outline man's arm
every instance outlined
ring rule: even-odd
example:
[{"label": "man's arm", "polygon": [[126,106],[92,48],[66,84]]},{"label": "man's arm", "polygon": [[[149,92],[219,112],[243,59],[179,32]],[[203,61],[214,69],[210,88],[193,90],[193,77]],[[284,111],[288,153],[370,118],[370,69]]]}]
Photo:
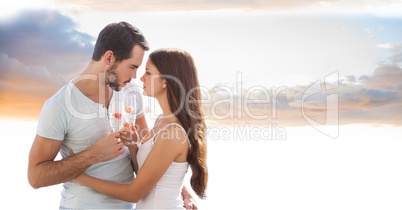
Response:
[{"label": "man's arm", "polygon": [[36,189],[37,188],[44,187],[70,181],[85,171],[90,166],[95,163],[110,160],[120,155],[125,152],[122,148],[123,144],[116,139],[119,135],[117,131],[116,133],[112,133],[102,138],[94,144],[85,150],[73,156],[60,160],[54,160],[61,147],[62,141],[55,140],[36,135],[35,139],[32,146],[29,154],[28,173],[28,180],[31,186]]}]

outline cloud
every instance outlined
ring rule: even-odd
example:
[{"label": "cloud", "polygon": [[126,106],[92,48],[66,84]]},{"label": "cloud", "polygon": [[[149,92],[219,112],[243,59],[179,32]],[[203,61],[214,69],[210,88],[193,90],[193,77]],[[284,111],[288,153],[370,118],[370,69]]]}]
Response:
[{"label": "cloud", "polygon": [[[383,49],[390,50],[393,54],[390,59],[390,63],[396,65],[402,63],[402,43],[384,43],[376,45],[378,48]],[[386,63],[385,61],[381,61],[382,63]]]},{"label": "cloud", "polygon": [[402,85],[402,69],[396,65],[392,65],[384,64],[375,70],[373,75],[369,77],[364,77],[366,78],[362,81],[365,86],[372,88],[377,88],[385,90],[395,90],[398,86]]},{"label": "cloud", "polygon": [[[89,35],[80,32],[76,30],[77,25],[68,17],[55,10],[30,10],[22,12],[13,19],[0,23],[0,91],[3,96],[7,95],[15,101],[19,101],[20,106],[25,102],[29,110],[29,105],[33,98],[37,97],[42,101],[53,93],[75,75],[84,69],[90,60],[93,48],[93,44],[94,38]],[[12,107],[12,100],[3,100],[2,105],[4,108],[6,101]]]},{"label": "cloud", "polygon": [[84,1],[72,0],[74,1],[58,0],[54,2],[58,5],[73,7],[83,10],[117,12],[140,11],[169,11],[192,10],[202,10],[225,9],[253,9],[272,8],[274,9],[301,6],[319,2],[318,0],[286,0],[282,1],[270,0],[237,0],[233,1],[223,0],[197,0],[191,1],[169,0],[165,1],[157,0],[149,0],[129,1],[119,0],[111,2],[109,1],[98,1],[92,0]]},{"label": "cloud", "polygon": [[[367,75],[361,76],[357,81],[355,76],[349,75],[338,81],[337,88],[327,92],[325,90],[309,97],[302,103],[301,99],[303,95],[300,90],[305,90],[309,87],[300,87],[297,95],[291,96],[299,100],[289,101],[289,105],[296,108],[308,109],[317,112],[326,112],[328,108],[328,95],[337,94],[338,102],[337,106],[340,116],[341,123],[349,123],[358,121],[362,123],[366,122],[371,123],[375,122],[380,123],[395,123],[402,125],[402,113],[393,107],[402,107],[402,69],[396,66],[385,65],[377,67],[372,75]],[[395,116],[399,116],[399,122],[394,121]],[[358,115],[358,113],[365,113],[365,115]]]},{"label": "cloud", "polygon": [[[69,79],[83,69],[89,62],[93,47],[94,38],[77,30],[77,25],[68,17],[57,11],[43,10],[45,11],[27,11],[11,21],[0,23],[0,115],[18,112],[16,110],[12,111],[10,107],[20,107],[19,109],[34,110],[36,114],[40,111],[34,107],[31,103],[41,103]],[[273,99],[273,90],[263,91],[250,96],[253,100],[269,97],[269,103],[261,104],[247,104],[247,108],[237,106],[237,101],[231,101],[213,106],[205,106],[206,110],[218,117],[226,114],[225,109],[230,108],[231,102],[235,103],[233,109],[241,108],[240,113],[235,109],[233,115],[242,114],[241,122],[248,118],[253,121],[251,114],[258,115],[269,115],[268,119],[260,122],[272,121],[287,125],[303,125],[308,124],[302,114],[303,109],[306,115],[318,122],[325,123],[328,104],[328,95],[336,94],[339,102],[338,106],[340,119],[340,123],[386,123],[402,125],[402,117],[400,112],[402,93],[401,43],[387,43],[376,45],[381,49],[389,51],[389,55],[371,74],[359,75],[341,75],[339,79],[320,83],[321,90],[302,101],[303,97],[310,85],[287,86],[285,90],[278,92]],[[218,94],[212,96],[214,102],[220,99]],[[238,1],[239,4],[246,4],[246,1]],[[328,91],[325,87],[336,87]],[[296,36],[291,39],[298,41]],[[295,78],[300,81],[300,76]],[[282,53],[278,57],[282,58]]]},{"label": "cloud", "polygon": [[101,1],[89,0],[85,1],[75,0],[57,0],[53,2],[58,5],[71,7],[86,11],[113,12],[151,11],[171,11],[194,10],[208,10],[231,9],[254,10],[265,10],[280,11],[292,9],[313,7],[322,9],[333,8],[373,9],[378,8],[391,8],[391,6],[399,4],[401,2],[394,0],[380,0],[374,1],[366,0],[353,2],[342,0],[328,0],[324,1],[320,0],[284,0],[280,1],[274,0],[236,0],[232,1],[228,0],[195,0],[191,1],[177,0],[169,0],[165,1],[159,0],[148,0],[126,1],[122,0],[110,1]]},{"label": "cloud", "polygon": [[[18,60],[13,58],[9,58],[6,54],[0,52],[0,84],[3,91],[12,91],[19,92],[23,91],[30,94],[43,94],[46,90],[53,89],[57,88],[64,84],[68,80],[62,75],[58,74],[54,74],[48,70],[45,66],[38,66],[34,65],[26,66]],[[39,87],[44,89],[45,91],[41,91],[36,93],[32,91]]]},{"label": "cloud", "polygon": [[[16,18],[0,23],[0,31],[1,35],[0,42],[0,52],[7,54],[9,57],[17,59],[25,65],[43,65],[47,67],[50,72],[56,72],[65,75],[69,75],[74,72],[80,71],[82,67],[82,63],[87,62],[92,52],[94,38],[89,35],[80,32],[76,30],[77,25],[68,17],[63,15],[59,12],[54,10],[30,10],[21,12]],[[66,62],[69,65],[65,66]]]},{"label": "cloud", "polygon": [[[352,75],[340,76],[334,80],[331,73],[332,80],[324,79],[307,85],[303,85],[283,87],[281,91],[273,90],[275,89],[259,91],[269,98],[265,102],[257,101],[253,104],[243,105],[239,110],[238,106],[229,107],[229,103],[222,103],[229,99],[228,94],[219,96],[212,95],[212,104],[220,104],[220,106],[205,106],[207,113],[211,115],[209,119],[217,118],[224,122],[229,122],[237,120],[240,113],[242,115],[241,122],[245,122],[265,125],[269,122],[275,123],[282,126],[301,125],[309,125],[307,119],[312,120],[322,125],[361,123],[378,124],[390,124],[400,126],[402,125],[402,68],[394,64],[384,64],[379,66],[369,75],[356,76]],[[247,95],[243,94],[240,103],[250,99]],[[238,95],[233,96],[233,103],[238,103]],[[331,118],[331,112],[335,111],[336,116]],[[388,60],[391,60],[395,54],[391,54]],[[262,119],[257,116],[268,116]],[[248,91],[243,89],[243,93]],[[224,119],[221,118],[227,115]],[[249,112],[245,111],[247,108]]]},{"label": "cloud", "polygon": [[400,43],[380,43],[382,44],[377,44],[378,49],[379,48],[386,49],[397,49],[402,48],[402,44]]}]

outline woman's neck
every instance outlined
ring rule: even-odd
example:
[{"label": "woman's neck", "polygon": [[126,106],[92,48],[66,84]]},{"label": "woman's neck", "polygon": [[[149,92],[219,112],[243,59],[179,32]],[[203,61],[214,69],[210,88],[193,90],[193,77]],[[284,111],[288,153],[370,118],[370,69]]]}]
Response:
[{"label": "woman's neck", "polygon": [[160,118],[160,121],[164,123],[162,124],[169,123],[179,123],[179,121],[178,119],[172,111],[171,112],[170,106],[161,106],[162,112],[162,114]]}]

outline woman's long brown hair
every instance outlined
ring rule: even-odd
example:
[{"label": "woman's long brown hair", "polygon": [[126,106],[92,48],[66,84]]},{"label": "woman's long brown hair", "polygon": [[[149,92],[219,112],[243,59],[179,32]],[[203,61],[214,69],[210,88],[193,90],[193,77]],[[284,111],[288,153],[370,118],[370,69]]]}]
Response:
[{"label": "woman's long brown hair", "polygon": [[167,87],[167,92],[168,102],[172,111],[180,121],[188,136],[191,147],[187,157],[187,161],[190,165],[192,171],[192,175],[190,180],[191,186],[197,195],[201,198],[206,198],[205,194],[208,180],[208,172],[206,160],[207,155],[206,132],[206,127],[201,105],[201,95],[196,66],[191,55],[185,51],[177,49],[160,49],[153,52],[149,55],[150,61],[154,64],[161,74],[166,79]]}]

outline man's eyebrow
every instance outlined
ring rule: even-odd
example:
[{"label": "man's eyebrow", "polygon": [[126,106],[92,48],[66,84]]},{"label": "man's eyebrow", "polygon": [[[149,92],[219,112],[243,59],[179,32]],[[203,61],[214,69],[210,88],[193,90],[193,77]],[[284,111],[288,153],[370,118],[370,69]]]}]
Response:
[{"label": "man's eyebrow", "polygon": [[139,66],[134,64],[133,64],[129,65],[133,68],[137,68],[138,70]]}]

